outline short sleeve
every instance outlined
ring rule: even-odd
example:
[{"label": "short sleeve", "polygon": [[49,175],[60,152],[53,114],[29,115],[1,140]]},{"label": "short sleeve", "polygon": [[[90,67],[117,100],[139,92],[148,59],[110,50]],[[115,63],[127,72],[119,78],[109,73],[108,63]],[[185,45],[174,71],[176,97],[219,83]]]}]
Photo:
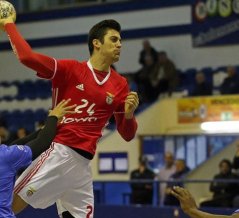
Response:
[{"label": "short sleeve", "polygon": [[25,167],[31,164],[32,160],[32,152],[29,146],[21,145],[12,145],[7,148],[6,152],[8,159],[7,159],[9,164],[10,164],[13,169],[17,170],[23,167]]}]

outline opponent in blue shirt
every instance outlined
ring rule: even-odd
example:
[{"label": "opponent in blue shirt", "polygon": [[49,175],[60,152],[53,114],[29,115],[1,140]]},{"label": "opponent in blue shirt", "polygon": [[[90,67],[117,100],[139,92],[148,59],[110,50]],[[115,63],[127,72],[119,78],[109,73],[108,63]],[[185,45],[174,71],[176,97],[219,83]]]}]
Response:
[{"label": "opponent in blue shirt", "polygon": [[193,197],[189,191],[183,187],[175,186],[171,192],[171,194],[177,198],[180,202],[180,205],[183,211],[191,218],[239,218],[239,209],[235,211],[232,215],[218,215],[205,212],[198,209],[195,201]]},{"label": "opponent in blue shirt", "polygon": [[36,132],[24,138],[15,141],[9,146],[0,143],[0,207],[0,218],[15,218],[14,214],[11,208],[12,206],[14,184],[16,175],[18,171],[22,168],[27,166],[37,157],[43,152],[49,148],[55,136],[56,132],[57,121],[63,117],[67,113],[74,113],[72,110],[76,105],[67,106],[70,100],[71,99],[67,99],[60,102],[49,114],[43,129]]}]

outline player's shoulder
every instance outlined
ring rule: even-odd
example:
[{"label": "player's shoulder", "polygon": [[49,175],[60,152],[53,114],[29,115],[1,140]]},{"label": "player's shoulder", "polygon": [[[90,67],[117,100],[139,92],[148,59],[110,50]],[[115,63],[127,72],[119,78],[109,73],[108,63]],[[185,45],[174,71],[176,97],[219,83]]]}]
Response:
[{"label": "player's shoulder", "polygon": [[112,68],[111,69],[111,76],[115,81],[123,86],[124,86],[128,83],[127,82],[126,78],[119,73],[115,70]]},{"label": "player's shoulder", "polygon": [[4,144],[1,144],[0,147],[0,153],[1,153],[5,152],[8,148],[8,146]]},{"label": "player's shoulder", "polygon": [[58,64],[73,65],[83,65],[87,62],[84,61],[82,62],[78,60],[74,59],[59,59],[57,60]]},{"label": "player's shoulder", "polygon": [[14,152],[27,152],[25,151],[30,150],[30,147],[26,145],[10,145],[12,146],[8,146],[8,149]]},{"label": "player's shoulder", "polygon": [[9,146],[5,145],[1,145],[0,147],[1,155],[2,153],[5,157],[9,155],[10,156],[16,155],[18,153],[26,152],[31,149],[27,146],[23,145],[13,145]]}]

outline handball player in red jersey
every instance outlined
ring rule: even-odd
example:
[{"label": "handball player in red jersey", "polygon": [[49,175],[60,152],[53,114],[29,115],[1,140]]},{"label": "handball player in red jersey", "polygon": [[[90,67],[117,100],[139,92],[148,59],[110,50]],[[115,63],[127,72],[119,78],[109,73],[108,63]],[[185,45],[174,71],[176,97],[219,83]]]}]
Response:
[{"label": "handball player in red jersey", "polygon": [[88,42],[90,57],[88,61],[80,62],[77,60],[59,60],[33,51],[29,45],[23,38],[17,29],[13,18],[9,17],[8,18],[0,20],[0,24],[5,30],[8,35],[13,49],[18,58],[21,63],[37,72],[37,76],[52,81],[53,95],[52,94],[53,106],[63,99],[71,98],[72,104],[78,104],[75,108],[76,113],[65,116],[57,129],[57,134],[54,140],[54,146],[50,152],[41,160],[37,159],[28,167],[16,182],[15,190],[15,199],[13,205],[13,209],[18,214],[28,203],[35,208],[45,208],[59,201],[61,206],[60,212],[68,211],[64,217],[87,218],[93,218],[94,203],[92,179],[90,164],[90,160],[94,157],[97,142],[101,138],[103,129],[112,115],[115,117],[118,133],[127,141],[133,139],[136,132],[137,124],[133,114],[139,103],[137,93],[129,91],[126,79],[118,74],[115,70],[111,68],[111,65],[119,60],[121,48],[120,24],[114,20],[103,20],[92,27],[89,33]]}]

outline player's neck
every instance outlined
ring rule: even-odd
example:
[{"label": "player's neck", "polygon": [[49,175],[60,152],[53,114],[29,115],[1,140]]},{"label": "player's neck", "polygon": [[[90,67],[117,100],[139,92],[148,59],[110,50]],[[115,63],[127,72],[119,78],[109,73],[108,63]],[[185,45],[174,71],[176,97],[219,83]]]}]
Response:
[{"label": "player's neck", "polygon": [[105,59],[102,59],[97,56],[91,56],[90,58],[90,62],[93,68],[99,71],[101,71],[108,72],[111,64],[107,63]]}]

